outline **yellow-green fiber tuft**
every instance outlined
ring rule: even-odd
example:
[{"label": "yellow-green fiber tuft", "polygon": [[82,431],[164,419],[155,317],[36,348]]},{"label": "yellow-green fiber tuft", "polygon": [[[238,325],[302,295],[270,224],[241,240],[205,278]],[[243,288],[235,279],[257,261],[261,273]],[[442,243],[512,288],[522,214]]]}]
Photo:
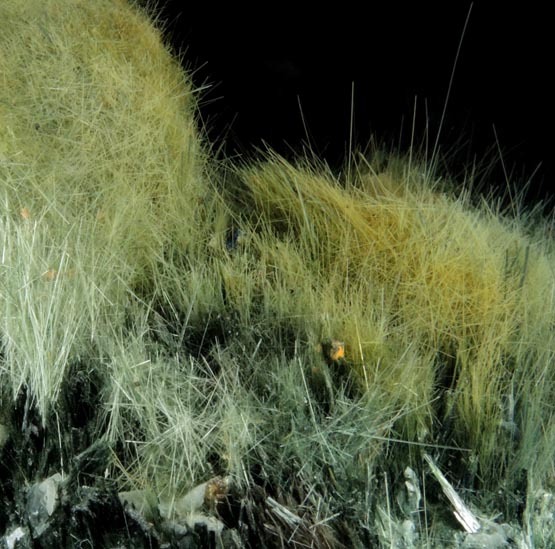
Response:
[{"label": "yellow-green fiber tuft", "polygon": [[544,252],[543,244],[528,237],[523,227],[509,222],[486,206],[475,208],[463,195],[437,191],[423,168],[396,172],[393,165],[376,174],[369,165],[361,165],[353,180],[342,183],[325,169],[291,164],[271,153],[266,161],[243,168],[239,173],[245,187],[243,211],[250,212],[241,230],[250,235],[250,245],[233,260],[237,270],[225,271],[228,295],[240,311],[261,307],[263,318],[285,321],[296,329],[299,337],[313,344],[327,338],[338,338],[346,343],[345,366],[355,374],[363,391],[379,386],[389,395],[390,401],[409,411],[404,418],[413,426],[403,433],[414,441],[438,442],[447,433],[433,432],[432,419],[442,409],[438,425],[448,420],[453,430],[451,443],[476,449],[481,465],[495,477],[507,448],[496,444],[504,428],[515,420],[514,401],[519,403],[522,422],[530,411],[529,398],[547,414],[551,388],[541,386],[555,341],[550,334],[544,342],[551,351],[531,360],[539,352],[536,334],[545,333],[545,321],[552,322],[555,314],[553,256]]},{"label": "yellow-green fiber tuft", "polygon": [[[4,298],[9,295],[20,317],[3,306],[2,338],[8,350],[10,369],[17,380],[15,391],[28,380],[43,414],[59,389],[68,358],[78,354],[79,344],[94,336],[100,313],[119,316],[127,292],[151,285],[163,258],[177,251],[185,255],[189,247],[198,244],[199,221],[203,207],[205,154],[195,123],[195,93],[190,81],[163,43],[160,33],[145,14],[122,1],[6,0],[0,6],[0,209],[4,244],[0,290]],[[39,330],[32,337],[28,330]]]}]

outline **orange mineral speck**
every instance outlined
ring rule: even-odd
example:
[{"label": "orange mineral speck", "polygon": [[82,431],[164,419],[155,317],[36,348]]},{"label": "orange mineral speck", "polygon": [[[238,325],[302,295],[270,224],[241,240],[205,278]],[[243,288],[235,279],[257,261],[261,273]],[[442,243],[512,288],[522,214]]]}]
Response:
[{"label": "orange mineral speck", "polygon": [[329,355],[330,360],[335,362],[345,357],[345,346],[344,342],[333,340],[331,344]]},{"label": "orange mineral speck", "polygon": [[229,479],[218,476],[206,482],[206,488],[205,492],[204,501],[205,505],[211,506],[215,506],[219,502],[223,500],[228,495],[229,489]]},{"label": "orange mineral speck", "polygon": [[75,274],[75,269],[71,269],[64,271],[60,271],[53,269],[48,269],[43,275],[44,278],[49,281],[52,281],[63,276],[63,277],[72,278]]},{"label": "orange mineral speck", "polygon": [[49,281],[52,281],[56,279],[58,275],[58,271],[53,269],[50,269],[43,274],[44,278]]}]

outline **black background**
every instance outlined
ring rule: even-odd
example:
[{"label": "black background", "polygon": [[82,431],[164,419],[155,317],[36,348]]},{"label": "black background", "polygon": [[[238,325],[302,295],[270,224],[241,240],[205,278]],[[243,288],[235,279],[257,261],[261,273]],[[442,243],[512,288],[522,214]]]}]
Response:
[{"label": "black background", "polygon": [[173,48],[183,53],[185,66],[192,71],[195,86],[209,86],[201,93],[201,115],[211,138],[222,146],[227,154],[245,155],[266,144],[286,156],[301,151],[308,134],[311,147],[334,168],[339,168],[349,148],[351,104],[354,112],[354,143],[363,148],[372,136],[405,149],[409,146],[414,117],[416,143],[422,143],[427,130],[430,149],[435,142],[460,41],[462,44],[439,141],[442,151],[450,151],[450,169],[456,176],[475,159],[490,167],[486,183],[503,187],[506,171],[513,185],[521,186],[531,179],[527,202],[550,197],[553,177],[552,99],[553,95],[552,20],[546,5],[479,2],[447,1],[440,3],[363,2],[359,7],[338,3],[331,7],[264,3],[252,8],[229,7],[224,9],[212,4],[193,8],[184,2],[167,1],[158,6]]}]

